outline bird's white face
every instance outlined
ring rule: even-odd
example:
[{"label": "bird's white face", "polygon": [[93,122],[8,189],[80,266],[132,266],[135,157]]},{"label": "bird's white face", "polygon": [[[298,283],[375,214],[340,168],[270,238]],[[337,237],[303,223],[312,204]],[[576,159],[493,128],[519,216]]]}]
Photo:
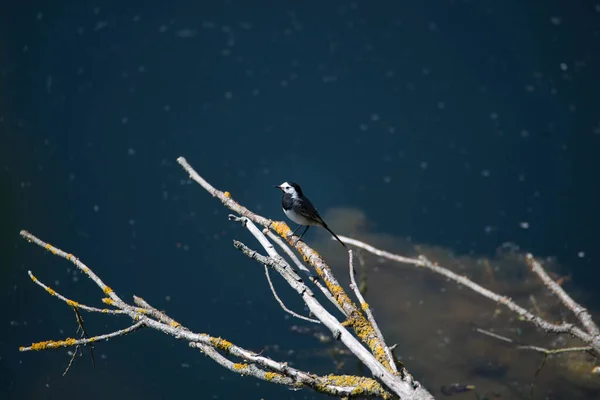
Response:
[{"label": "bird's white face", "polygon": [[293,197],[297,197],[298,195],[296,189],[287,182],[284,182],[279,186],[280,188],[284,193],[292,195]]}]

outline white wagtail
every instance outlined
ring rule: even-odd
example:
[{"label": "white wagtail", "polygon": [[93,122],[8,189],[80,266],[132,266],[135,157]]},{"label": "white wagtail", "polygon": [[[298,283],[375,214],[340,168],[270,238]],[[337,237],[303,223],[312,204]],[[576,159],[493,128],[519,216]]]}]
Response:
[{"label": "white wagtail", "polygon": [[282,202],[282,207],[285,214],[292,221],[299,225],[294,231],[293,234],[302,226],[307,226],[298,240],[302,238],[310,226],[314,225],[323,227],[330,233],[345,247],[347,247],[327,225],[321,217],[309,199],[303,194],[302,190],[298,184],[291,182],[285,182],[280,185],[273,186],[283,191]]}]

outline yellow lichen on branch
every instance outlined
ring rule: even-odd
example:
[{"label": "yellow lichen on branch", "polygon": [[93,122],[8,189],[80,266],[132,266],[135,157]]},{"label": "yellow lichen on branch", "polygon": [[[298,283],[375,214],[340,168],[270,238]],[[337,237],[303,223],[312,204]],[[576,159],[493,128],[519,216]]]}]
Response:
[{"label": "yellow lichen on branch", "polygon": [[286,223],[285,223],[281,221],[274,221],[271,225],[271,226],[275,232],[285,239],[287,239],[288,234],[291,230]]},{"label": "yellow lichen on branch", "polygon": [[51,245],[50,244],[46,244],[45,249],[51,252],[55,255],[57,254],[57,252],[55,248]]},{"label": "yellow lichen on branch", "polygon": [[[75,345],[77,339],[70,338],[64,339],[66,340],[52,341],[52,340],[33,343],[30,347],[31,350],[36,351],[44,350],[52,348],[67,347]],[[26,348],[22,347],[19,349],[22,351]]]},{"label": "yellow lichen on branch", "polygon": [[229,351],[230,349],[233,344],[230,342],[224,339],[211,337],[210,341],[215,347],[224,351]]},{"label": "yellow lichen on branch", "polygon": [[265,375],[265,380],[270,381],[278,377],[282,377],[283,376],[277,373],[271,372],[267,372]]},{"label": "yellow lichen on branch", "polygon": [[239,370],[246,369],[248,366],[248,364],[244,363],[235,363],[233,366],[233,367],[235,370]]},{"label": "yellow lichen on branch", "polygon": [[325,377],[328,384],[336,386],[355,387],[352,393],[355,396],[364,395],[370,393],[381,393],[383,399],[391,399],[392,395],[386,392],[383,388],[380,383],[371,378],[362,377],[350,375],[336,375],[330,374]]}]

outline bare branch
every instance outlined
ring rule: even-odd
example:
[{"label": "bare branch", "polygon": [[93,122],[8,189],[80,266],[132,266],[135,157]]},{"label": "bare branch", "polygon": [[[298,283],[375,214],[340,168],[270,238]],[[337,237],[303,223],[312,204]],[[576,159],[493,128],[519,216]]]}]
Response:
[{"label": "bare branch", "polygon": [[581,347],[574,347],[554,349],[547,349],[539,346],[527,345],[521,343],[515,340],[509,338],[490,331],[485,330],[480,328],[475,328],[476,331],[483,334],[514,345],[516,349],[530,350],[542,353],[548,355],[554,355],[563,353],[574,352],[587,352],[593,349],[589,346]]},{"label": "bare branch", "polygon": [[593,321],[588,311],[572,299],[562,288],[559,284],[552,280],[538,261],[536,261],[532,254],[527,254],[526,258],[527,262],[534,273],[536,273],[541,280],[563,303],[568,308],[569,308],[580,321],[587,331],[596,341],[600,341],[600,331],[597,325]]},{"label": "bare branch", "polygon": [[[89,336],[85,328],[83,319],[80,314],[77,307],[71,306],[75,314],[78,325],[77,333],[81,332],[81,337],[86,339],[90,337]],[[67,374],[73,363],[75,359],[80,348],[80,346],[76,346],[76,348],[63,374],[64,377]],[[95,363],[94,348],[93,344],[90,344],[89,347],[90,355],[92,362],[93,367],[95,367]]]},{"label": "bare branch", "polygon": [[[377,248],[357,240],[342,236],[339,238],[346,243],[365,250],[380,257],[407,264],[411,264],[419,267],[423,267],[467,287],[483,296],[503,305],[520,316],[525,320],[547,332],[556,334],[567,333],[577,338],[592,347],[592,351],[597,355],[600,355],[600,337],[590,335],[578,327],[572,324],[564,322],[560,324],[551,323],[532,313],[516,304],[508,297],[502,296],[483,287],[472,281],[465,276],[461,276],[453,272],[448,269],[432,263],[423,256],[419,256],[417,259],[400,256]],[[580,315],[590,315],[586,312]]]},{"label": "bare branch", "polygon": [[30,351],[37,351],[49,349],[54,349],[62,347],[83,346],[104,340],[108,340],[115,337],[125,335],[135,331],[144,325],[144,321],[142,320],[132,325],[127,328],[106,334],[82,339],[66,338],[68,339],[55,341],[52,340],[34,343],[27,347],[20,347],[19,350],[23,352]]},{"label": "bare branch", "polygon": [[93,312],[111,314],[125,314],[125,312],[121,310],[105,309],[101,309],[93,307],[88,306],[77,302],[67,298],[62,295],[43,283],[35,277],[31,271],[28,271],[28,275],[29,275],[32,281],[47,291],[50,295],[58,298],[66,303],[70,306],[74,308],[78,308],[89,312]]},{"label": "bare branch", "polygon": [[287,308],[281,299],[277,294],[270,277],[269,273],[269,269],[265,266],[265,274],[272,293],[276,300],[280,305],[284,311],[297,318],[313,323],[320,324],[320,321],[318,320],[303,316]]},{"label": "bare branch", "polygon": [[[74,264],[78,269],[84,273],[97,284],[100,289],[114,302],[118,304],[125,304],[109,286],[108,286],[84,264],[76,257],[69,253],[67,253],[43,241],[24,230],[21,230],[20,235],[28,241],[32,242],[58,256],[66,259]],[[104,302],[111,305],[110,301]]]}]

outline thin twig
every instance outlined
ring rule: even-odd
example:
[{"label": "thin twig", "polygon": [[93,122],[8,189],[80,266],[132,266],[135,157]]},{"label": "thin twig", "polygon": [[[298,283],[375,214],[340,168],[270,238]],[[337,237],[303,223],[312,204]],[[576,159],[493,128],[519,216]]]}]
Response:
[{"label": "thin twig", "polygon": [[543,354],[542,360],[541,361],[534,374],[532,382],[530,386],[530,390],[529,395],[530,395],[530,399],[533,399],[535,384],[538,376],[545,364],[548,358],[548,354]]},{"label": "thin twig", "polygon": [[[79,312],[77,307],[72,307],[73,310],[76,316],[76,317],[78,324],[78,331],[81,331],[81,337],[83,338],[87,338],[91,337],[89,336],[85,327],[83,319],[80,313]],[[88,346],[89,349],[93,367],[95,367],[95,363],[94,348],[93,343]]]},{"label": "thin twig", "polygon": [[[272,245],[261,231],[259,234],[258,228],[250,221],[244,217],[239,217],[230,214],[228,218],[233,221],[238,222],[249,229],[249,230],[266,249],[275,256],[280,257]],[[271,291],[274,297],[284,311],[297,318],[305,320],[312,323],[320,324],[320,321],[311,318],[305,317],[287,308],[284,303],[278,295],[275,289],[270,276],[268,268],[265,265],[265,274]],[[287,263],[288,268],[292,268]]]},{"label": "thin twig", "polygon": [[78,346],[76,346],[75,350],[74,350],[69,362],[62,375],[62,376],[66,376],[66,375],[70,369],[80,349],[80,347]]},{"label": "thin twig", "polygon": [[284,311],[297,318],[313,323],[320,324],[320,321],[318,320],[303,316],[287,308],[284,303],[278,295],[274,287],[269,274],[269,269],[265,266],[264,271],[265,269],[265,274],[270,288],[272,293],[276,300]]},{"label": "thin twig", "polygon": [[530,388],[530,398],[533,399],[535,385],[537,378],[548,358],[553,355],[575,352],[587,352],[593,349],[590,347],[577,347],[553,349],[547,349],[542,347],[530,345],[526,345],[515,340],[477,327],[475,330],[480,333],[511,344],[514,344],[516,349],[525,350],[529,350],[542,353],[543,357],[534,374]]},{"label": "thin twig", "polygon": [[347,316],[344,310],[337,302],[329,290],[324,286],[322,284],[317,276],[313,275],[310,271],[298,258],[289,247],[288,245],[284,243],[282,239],[271,231],[266,228],[263,231],[268,237],[270,239],[277,244],[292,261],[296,266],[300,270],[305,273],[310,281],[317,286],[317,287],[327,298],[332,304],[334,304],[339,311],[346,316]]},{"label": "thin twig", "polygon": [[562,302],[567,308],[569,308],[580,321],[590,335],[599,339],[600,331],[597,325],[593,321],[591,316],[587,310],[572,299],[557,282],[551,279],[539,262],[535,260],[532,254],[527,254],[526,257],[527,262],[532,270],[541,280]]},{"label": "thin twig", "polygon": [[125,304],[113,290],[113,289],[108,286],[83,263],[78,258],[71,254],[63,251],[45,242],[26,231],[22,230],[20,234],[23,238],[40,246],[51,252],[53,254],[72,262],[78,269],[84,273],[97,284],[98,287],[116,303],[121,304]]},{"label": "thin twig", "polygon": [[137,296],[133,296],[135,303],[144,310],[144,314],[147,314],[168,325],[171,327],[179,329],[188,329],[186,328],[182,327],[180,323],[168,316],[164,313],[155,308],[149,304],[142,298]]},{"label": "thin twig", "polygon": [[56,297],[61,300],[65,302],[70,306],[74,308],[78,308],[89,312],[93,312],[111,314],[125,314],[125,312],[121,310],[105,309],[100,309],[95,307],[91,307],[77,302],[67,298],[45,284],[35,277],[31,271],[28,271],[28,275],[29,275],[32,281],[45,290],[52,296]]},{"label": "thin twig", "polygon": [[106,334],[100,335],[85,339],[80,339],[68,338],[64,340],[38,342],[26,347],[20,347],[19,350],[23,352],[30,351],[37,351],[49,349],[53,349],[62,347],[83,346],[104,340],[108,340],[115,337],[125,335],[133,332],[144,325],[144,321],[139,321],[127,328]]},{"label": "thin twig", "polygon": [[[89,336],[85,328],[83,319],[80,314],[77,307],[71,306],[76,316],[76,319],[78,324],[77,333],[81,333],[81,337],[86,339],[90,337]],[[79,350],[81,346],[77,345],[69,362],[63,374],[64,377],[67,374],[71,367],[76,357]],[[89,349],[93,367],[95,367],[94,347],[92,343],[88,347]]]},{"label": "thin twig", "polygon": [[574,347],[554,349],[547,349],[539,346],[527,345],[517,341],[490,331],[479,328],[474,329],[480,333],[514,345],[516,349],[530,350],[542,353],[548,355],[555,355],[563,353],[574,352],[587,352],[593,349],[589,346],[579,347]]}]

